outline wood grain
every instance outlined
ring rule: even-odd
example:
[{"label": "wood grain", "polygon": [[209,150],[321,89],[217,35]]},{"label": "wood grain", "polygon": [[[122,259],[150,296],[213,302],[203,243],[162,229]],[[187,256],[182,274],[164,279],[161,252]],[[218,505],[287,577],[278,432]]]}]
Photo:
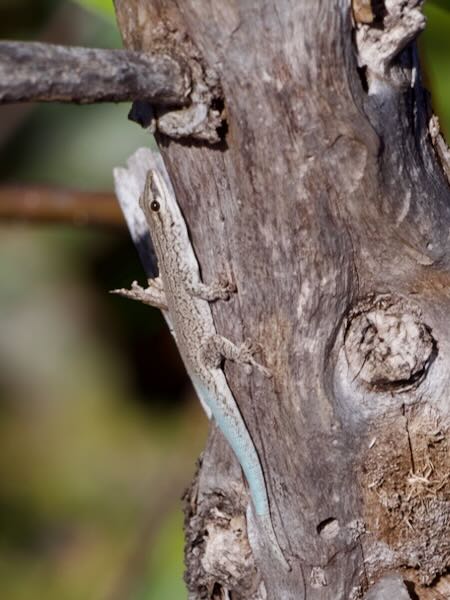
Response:
[{"label": "wood grain", "polygon": [[[218,332],[237,342],[249,336],[262,346],[264,358],[274,374],[273,385],[228,363],[226,374],[264,465],[276,532],[294,567],[289,577],[280,572],[261,549],[255,549],[254,588],[232,580],[230,574],[202,571],[199,520],[221,498],[234,498],[235,511],[242,510],[246,498],[236,500],[236,491],[244,488],[217,432],[213,430],[189,504],[187,564],[190,598],[207,598],[205,590],[225,590],[242,599],[357,600],[387,571],[395,571],[414,586],[433,582],[450,564],[450,524],[448,432],[449,428],[450,290],[450,192],[428,132],[430,111],[420,82],[416,51],[406,21],[405,44],[382,63],[387,67],[368,80],[356,48],[350,6],[346,0],[269,1],[145,0],[115,0],[118,21],[127,47],[150,49],[189,40],[203,58],[204,64],[218,74],[225,99],[226,133],[221,144],[213,148],[197,143],[176,143],[160,135],[158,141],[190,231],[205,281],[211,281],[231,267],[238,289],[237,298],[212,306]],[[397,389],[376,388],[351,373],[343,348],[352,308],[381,294],[391,294],[395,303],[405,303],[436,342],[437,354],[423,379]],[[439,494],[427,499],[407,475],[426,476],[427,442],[442,445],[433,477],[443,482]],[[413,492],[419,493],[431,516],[409,528],[400,515]],[[385,535],[376,520],[383,512],[383,502],[395,513],[394,530]],[[386,495],[370,493],[372,483]],[[433,557],[421,550],[434,547]],[[372,56],[366,43],[363,56]],[[402,497],[395,505],[395,489]],[[392,333],[396,345],[401,334]],[[400,469],[390,469],[393,460]]]},{"label": "wood grain", "polygon": [[0,103],[11,103],[35,101],[56,102],[88,103],[108,101],[117,102],[141,99],[148,100],[160,105],[187,105],[190,89],[190,71],[181,59],[162,53],[149,54],[124,50],[112,50],[62,46],[42,43],[2,41],[0,45]]}]

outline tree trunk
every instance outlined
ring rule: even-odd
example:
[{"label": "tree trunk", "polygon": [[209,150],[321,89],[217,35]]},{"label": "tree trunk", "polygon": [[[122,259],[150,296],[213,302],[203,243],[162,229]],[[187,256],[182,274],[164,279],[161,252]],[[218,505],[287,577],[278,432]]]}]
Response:
[{"label": "tree trunk", "polygon": [[416,1],[355,2],[353,15],[348,0],[219,0],[115,0],[120,29],[128,49],[175,52],[199,64],[216,112],[224,108],[220,143],[174,141],[157,132],[157,139],[184,214],[206,283],[231,269],[239,292],[228,302],[215,302],[213,312],[218,332],[237,342],[248,337],[261,345],[263,359],[274,374],[272,382],[227,362],[224,370],[263,463],[277,536],[293,568],[289,574],[282,572],[262,546],[252,542],[252,555],[245,533],[245,508],[249,500],[239,467],[220,433],[213,428],[188,500],[186,563],[190,598],[347,600],[397,598],[448,598],[450,554],[449,402],[450,308],[450,192],[435,149],[443,146],[420,82],[414,38],[424,24]]}]

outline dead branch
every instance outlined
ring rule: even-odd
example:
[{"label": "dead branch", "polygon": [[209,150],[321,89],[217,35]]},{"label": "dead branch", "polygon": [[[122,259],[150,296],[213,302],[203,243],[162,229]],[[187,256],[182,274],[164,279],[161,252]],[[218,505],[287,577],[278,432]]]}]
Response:
[{"label": "dead branch", "polygon": [[117,227],[123,227],[125,223],[114,195],[109,192],[95,192],[44,186],[2,185],[0,189],[0,221],[24,221]]},{"label": "dead branch", "polygon": [[189,69],[181,58],[159,53],[147,53],[125,50],[114,50],[71,47],[40,43],[7,42],[0,42],[0,103],[27,102],[33,101],[56,102],[89,103],[110,101],[117,102],[141,99],[160,105],[171,106],[182,106],[188,103],[188,99],[191,88],[191,78]]}]

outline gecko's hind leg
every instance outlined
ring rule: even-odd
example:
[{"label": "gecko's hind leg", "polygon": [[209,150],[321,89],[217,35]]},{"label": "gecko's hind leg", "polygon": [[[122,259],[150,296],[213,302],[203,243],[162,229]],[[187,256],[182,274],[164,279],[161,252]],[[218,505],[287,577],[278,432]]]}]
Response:
[{"label": "gecko's hind leg", "polygon": [[159,276],[158,278],[148,280],[148,287],[146,288],[141,287],[136,281],[132,282],[131,289],[120,289],[112,290],[111,293],[117,294],[127,298],[139,301],[145,304],[159,308],[163,310],[168,310],[167,302],[164,291],[162,281]]},{"label": "gecko's hind leg", "polygon": [[259,352],[260,348],[258,344],[254,344],[249,340],[245,340],[241,345],[236,345],[228,339],[216,333],[209,338],[206,346],[203,350],[204,358],[212,367],[219,367],[223,358],[237,363],[249,365],[258,369],[267,377],[272,377],[271,371],[258,362],[255,358],[255,354]]}]

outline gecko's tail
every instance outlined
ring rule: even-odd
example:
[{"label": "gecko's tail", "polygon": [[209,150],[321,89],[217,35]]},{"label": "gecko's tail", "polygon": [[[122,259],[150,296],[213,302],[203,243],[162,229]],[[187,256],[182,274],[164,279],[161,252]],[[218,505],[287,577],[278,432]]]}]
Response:
[{"label": "gecko's tail", "polygon": [[256,546],[268,547],[271,555],[279,562],[283,569],[287,572],[291,571],[291,566],[284,555],[282,551],[275,533],[271,517],[269,512],[264,514],[255,516],[252,506],[250,502],[247,508],[246,517],[247,515],[247,526],[249,541],[253,551]]}]

